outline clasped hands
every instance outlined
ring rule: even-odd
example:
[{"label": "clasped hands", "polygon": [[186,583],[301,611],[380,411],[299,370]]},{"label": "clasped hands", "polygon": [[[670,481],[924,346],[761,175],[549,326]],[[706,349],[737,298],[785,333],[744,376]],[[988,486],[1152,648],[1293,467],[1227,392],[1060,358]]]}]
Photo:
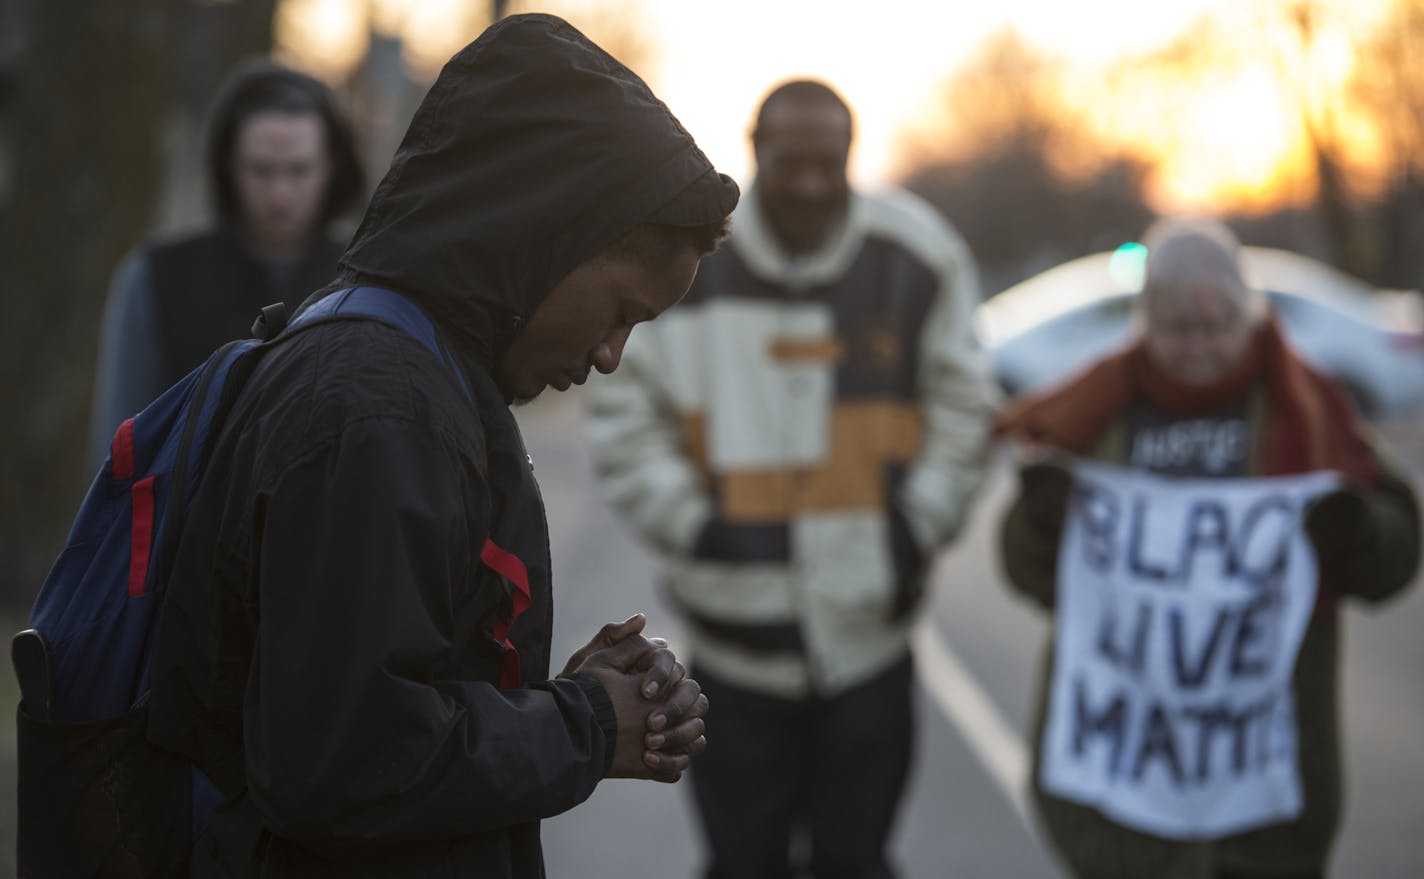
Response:
[{"label": "clasped hands", "polygon": [[689,766],[691,758],[705,751],[704,719],[710,704],[663,639],[642,636],[647,617],[639,613],[622,622],[605,624],[590,642],[571,656],[562,672],[563,676],[578,674],[592,677],[604,687],[613,705],[619,731],[609,777],[641,778],[675,783]]}]

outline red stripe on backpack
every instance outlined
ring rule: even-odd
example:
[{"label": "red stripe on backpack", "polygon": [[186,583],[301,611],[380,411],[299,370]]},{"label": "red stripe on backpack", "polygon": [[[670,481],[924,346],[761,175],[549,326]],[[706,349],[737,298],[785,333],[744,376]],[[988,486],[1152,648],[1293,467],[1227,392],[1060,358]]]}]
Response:
[{"label": "red stripe on backpack", "polygon": [[527,570],[524,564],[518,557],[499,547],[491,540],[487,539],[481,551],[481,561],[516,586],[512,598],[512,611],[510,619],[496,622],[493,631],[494,637],[503,643],[506,650],[503,660],[499,685],[501,689],[518,688],[521,684],[518,651],[509,639],[509,631],[514,621],[528,609],[530,602],[530,591]]},{"label": "red stripe on backpack", "polygon": [[134,475],[134,444],[133,440],[134,418],[129,418],[122,423],[116,432],[111,444],[111,474],[114,479],[128,479]]},{"label": "red stripe on backpack", "polygon": [[129,569],[128,596],[135,597],[143,594],[149,566],[153,535],[154,513],[154,476],[150,476],[132,485],[131,491],[132,503],[131,552]]}]

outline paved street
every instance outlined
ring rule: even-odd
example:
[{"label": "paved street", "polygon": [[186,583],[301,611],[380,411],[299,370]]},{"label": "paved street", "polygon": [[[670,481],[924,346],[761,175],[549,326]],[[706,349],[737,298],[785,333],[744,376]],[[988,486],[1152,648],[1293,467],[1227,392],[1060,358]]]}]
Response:
[{"label": "paved street", "polygon": [[[1009,486],[1002,473],[991,480],[968,536],[935,567],[937,587],[930,618],[916,645],[920,674],[917,764],[893,850],[905,878],[1026,879],[1061,876],[1024,819],[1025,726],[1046,625],[1039,615],[1006,593],[992,552],[993,532]],[[1418,589],[1376,611],[1352,609],[1345,614],[1344,713],[1348,747],[1346,823],[1331,870],[1336,879],[1414,879],[1424,875],[1424,764],[1419,742],[1424,740],[1424,638],[1424,590]],[[652,560],[593,491],[582,437],[581,411],[571,395],[551,395],[519,412],[545,498],[553,540],[556,599],[555,663],[576,648],[603,622],[642,609],[650,615],[649,629],[679,644],[677,621],[654,594]],[[546,856],[551,877],[692,877],[701,855],[686,787],[626,781],[605,782],[589,802],[544,824]],[[1424,477],[1424,430],[1417,426],[1389,432],[1417,478]]]}]

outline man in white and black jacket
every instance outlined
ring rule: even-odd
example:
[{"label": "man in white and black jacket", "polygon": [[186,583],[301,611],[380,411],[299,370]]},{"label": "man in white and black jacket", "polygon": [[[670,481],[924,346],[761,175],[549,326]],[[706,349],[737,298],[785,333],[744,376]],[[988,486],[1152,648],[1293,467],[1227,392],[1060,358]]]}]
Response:
[{"label": "man in white and black jacket", "polygon": [[[705,262],[687,297],[628,347],[621,372],[588,393],[597,471],[611,501],[663,556],[666,593],[685,615],[693,668],[718,710],[709,723],[718,741],[692,775],[712,858],[708,876],[753,879],[808,868],[817,876],[889,876],[884,848],[911,761],[909,630],[921,601],[927,562],[959,532],[981,475],[983,442],[996,395],[970,322],[979,294],[973,261],[960,239],[928,206],[904,192],[853,192],[846,171],[853,126],[847,103],[822,82],[794,81],[774,89],[761,105],[753,134],[758,177],[736,212],[730,242]],[[812,863],[788,865],[788,837],[809,831]]]}]

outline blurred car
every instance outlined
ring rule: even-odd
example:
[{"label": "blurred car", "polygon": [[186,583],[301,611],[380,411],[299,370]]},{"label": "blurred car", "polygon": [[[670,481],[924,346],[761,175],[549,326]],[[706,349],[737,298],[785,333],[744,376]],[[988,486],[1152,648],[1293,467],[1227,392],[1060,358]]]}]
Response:
[{"label": "blurred car", "polygon": [[[1247,282],[1265,291],[1288,337],[1305,359],[1340,382],[1366,416],[1383,419],[1397,418],[1424,409],[1424,306],[1416,292],[1377,290],[1309,257],[1272,248],[1242,247],[1242,263]],[[1043,388],[1067,378],[1097,358],[1126,343],[1134,329],[1135,295],[1141,284],[1147,251],[1139,245],[1127,245],[1115,251],[1082,257],[1043,272],[1008,289],[980,305],[976,314],[977,331],[990,353],[999,383],[1010,396]]]}]

